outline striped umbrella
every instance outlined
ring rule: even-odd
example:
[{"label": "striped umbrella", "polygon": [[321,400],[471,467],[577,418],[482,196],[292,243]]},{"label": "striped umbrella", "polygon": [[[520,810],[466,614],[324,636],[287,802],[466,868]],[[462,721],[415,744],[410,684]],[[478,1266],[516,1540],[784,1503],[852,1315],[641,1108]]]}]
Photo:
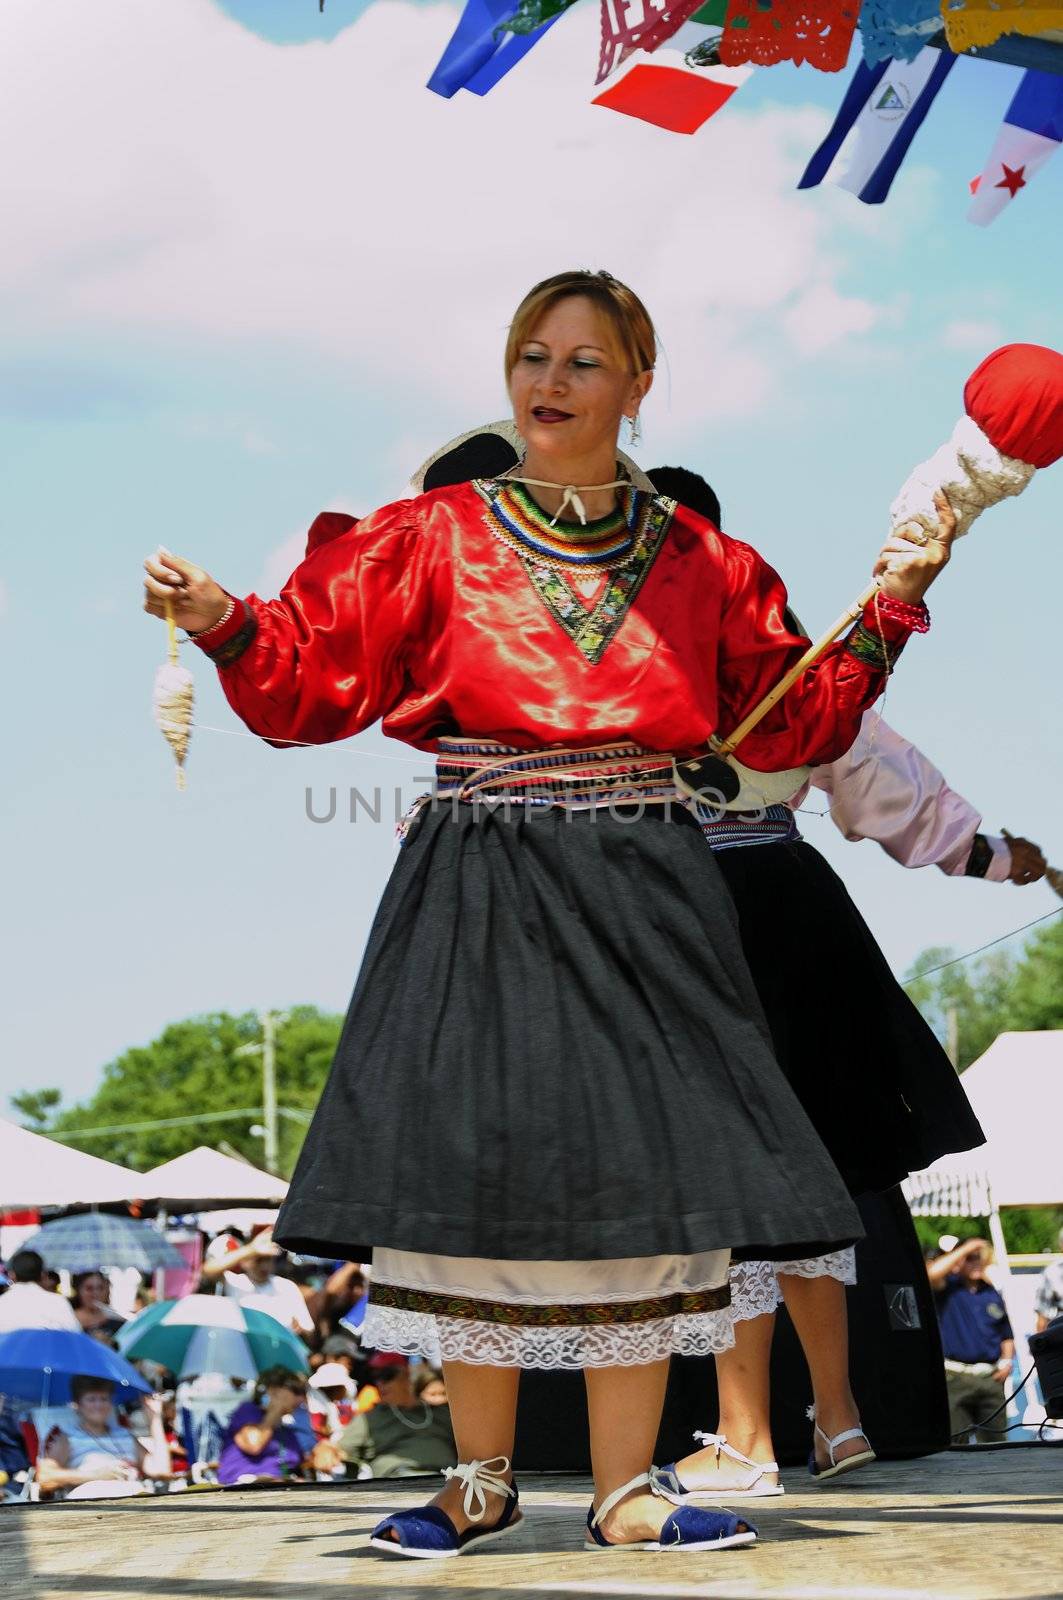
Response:
[{"label": "striped umbrella", "polygon": [[149,1273],[160,1267],[185,1266],[184,1258],[151,1224],[122,1216],[87,1211],[46,1223],[20,1247],[37,1252],[49,1268],[74,1272],[127,1268]]},{"label": "striped umbrella", "polygon": [[249,1380],[273,1365],[299,1372],[308,1370],[307,1349],[297,1337],[270,1315],[241,1305],[230,1297],[195,1294],[180,1299],[157,1302],[133,1318],[117,1333],[116,1344],[128,1360],[149,1360],[164,1366],[179,1378],[214,1372]]}]

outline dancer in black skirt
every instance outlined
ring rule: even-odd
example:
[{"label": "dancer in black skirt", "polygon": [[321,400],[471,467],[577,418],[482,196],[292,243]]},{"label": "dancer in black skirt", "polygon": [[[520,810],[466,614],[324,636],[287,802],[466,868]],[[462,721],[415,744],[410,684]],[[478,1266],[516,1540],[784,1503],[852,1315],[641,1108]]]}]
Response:
[{"label": "dancer in black skirt", "polygon": [[[799,835],[795,814],[808,783],[787,804],[746,816],[724,810],[703,814],[703,829],[736,905],[744,952],[766,1013],[779,1062],[853,1194],[890,1187],[944,1154],[971,1148],[985,1141],[955,1070],[935,1036],[897,981],[859,911],[827,861]],[[847,1249],[793,1259],[733,1260],[730,1271],[736,1343],[717,1357],[719,1416],[715,1433],[696,1433],[704,1448],[661,1470],[660,1483],[677,1504],[759,1497],[781,1493],[770,1430],[769,1378],[774,1312],[784,1297],[808,1362],[815,1397],[811,1467],[822,1482],[874,1460],[850,1386],[845,1284],[855,1282],[854,1251]],[[810,777],[834,796],[848,836],[880,837],[905,865],[946,864],[950,870],[1027,884],[1043,875],[1046,863],[1039,848],[1025,840],[987,842],[977,812],[950,791],[927,759],[869,712],[856,746],[839,761]],[[652,468],[654,486],[720,526],[720,501],[705,479],[683,468]],[[883,797],[875,810],[876,781]]]},{"label": "dancer in black skirt", "polygon": [[[750,1542],[755,1533],[735,1518],[667,1505],[648,1476],[670,1351],[722,1348],[729,1342],[728,1249],[795,1255],[841,1247],[860,1233],[858,1216],[822,1144],[775,1061],[720,872],[689,809],[675,804],[673,761],[735,725],[806,648],[786,622],[783,585],[753,551],[617,471],[618,424],[636,414],[651,385],[656,346],[649,317],[633,293],[606,274],[568,273],[537,286],[517,308],[504,363],[517,426],[528,447],[519,471],[390,505],[314,551],[274,602],[230,597],[203,569],[164,554],[147,561],[147,610],[173,613],[217,664],[228,700],[252,730],[276,742],[344,739],[383,716],[385,731],[438,754],[438,791],[417,812],[376,917],[334,1064],[275,1232],[286,1244],[375,1263],[365,1336],[385,1348],[442,1352],[461,1462],[430,1507],[384,1519],[372,1543],[393,1555],[452,1556],[514,1529],[520,1517],[509,1463],[520,1367],[582,1365],[587,1373],[595,1487],[587,1548],[705,1549]],[[928,626],[922,595],[947,561],[955,521],[942,499],[939,535],[893,536],[877,558],[878,592],[858,625],[807,671],[742,746],[743,759],[762,771],[833,758],[848,748],[906,638]],[[421,1142],[407,1134],[427,1096],[449,1109]],[[373,1111],[385,1097],[398,1114],[382,1124]]]}]

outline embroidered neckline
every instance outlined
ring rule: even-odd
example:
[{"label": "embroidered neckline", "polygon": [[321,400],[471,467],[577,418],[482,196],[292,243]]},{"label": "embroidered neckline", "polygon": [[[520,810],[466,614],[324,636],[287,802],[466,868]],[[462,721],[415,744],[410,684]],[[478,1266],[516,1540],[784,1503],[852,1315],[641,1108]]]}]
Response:
[{"label": "embroidered neckline", "polygon": [[[676,510],[675,501],[631,488],[626,509],[586,525],[560,523],[554,528],[539,507],[526,523],[513,512],[525,510],[516,497],[519,487],[500,480],[476,480],[474,486],[485,503],[484,522],[490,532],[519,558],[535,591],[553,619],[591,665],[597,664],[622,624],[651,567]],[[569,576],[590,571],[606,575],[607,583],[591,606],[574,590]]]}]

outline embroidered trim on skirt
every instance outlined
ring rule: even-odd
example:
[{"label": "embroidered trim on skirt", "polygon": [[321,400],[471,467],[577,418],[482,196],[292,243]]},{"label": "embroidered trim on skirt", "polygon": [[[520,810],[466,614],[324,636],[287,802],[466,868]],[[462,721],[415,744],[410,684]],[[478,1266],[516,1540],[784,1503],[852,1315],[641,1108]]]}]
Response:
[{"label": "embroidered trim on skirt", "polygon": [[734,1322],[748,1320],[775,1312],[784,1299],[778,1281],[779,1274],[806,1278],[831,1277],[845,1285],[854,1285],[857,1280],[855,1251],[852,1247],[816,1257],[784,1261],[755,1260],[732,1262],[729,1271],[729,1282]]},{"label": "embroidered trim on skirt", "polygon": [[840,1248],[863,1234],[857,1210],[772,1053],[767,1026],[739,945],[736,914],[715,858],[690,812],[675,805],[591,810],[442,804],[424,806],[399,854],[372,929],[337,1053],[275,1230],[278,1241],[309,1253],[362,1261],[380,1249],[494,1260],[565,1262],[694,1255],[742,1246],[753,1256],[800,1257]]},{"label": "embroidered trim on skirt", "polygon": [[362,1337],[366,1346],[473,1364],[559,1369],[644,1364],[676,1354],[706,1356],[728,1348],[734,1342],[725,1250],[688,1257],[671,1256],[565,1262],[465,1259],[377,1249]]}]

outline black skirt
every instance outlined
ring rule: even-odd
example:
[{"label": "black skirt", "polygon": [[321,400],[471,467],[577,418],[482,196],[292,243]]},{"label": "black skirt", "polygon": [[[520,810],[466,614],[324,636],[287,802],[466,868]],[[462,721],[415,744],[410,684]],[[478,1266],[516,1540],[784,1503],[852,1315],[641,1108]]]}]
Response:
[{"label": "black skirt", "polygon": [[514,1260],[571,1260],[693,1253],[738,1245],[773,1256],[803,1256],[850,1242],[861,1233],[858,1215],[819,1138],[773,1057],[766,1022],[740,947],[734,906],[698,825],[683,808],[648,807],[644,814],[437,804],[422,811],[399,857],[378,911],[334,1062],[275,1231],[291,1249],[366,1260],[372,1247]]},{"label": "black skirt", "polygon": [[841,880],[814,847],[799,841],[754,845],[717,852],[717,860],[738,911],[743,948],[766,1013],[779,1063],[853,1194],[887,1188],[942,1155],[982,1145],[985,1138],[956,1073],[936,1037],[894,977],[880,949]]}]

